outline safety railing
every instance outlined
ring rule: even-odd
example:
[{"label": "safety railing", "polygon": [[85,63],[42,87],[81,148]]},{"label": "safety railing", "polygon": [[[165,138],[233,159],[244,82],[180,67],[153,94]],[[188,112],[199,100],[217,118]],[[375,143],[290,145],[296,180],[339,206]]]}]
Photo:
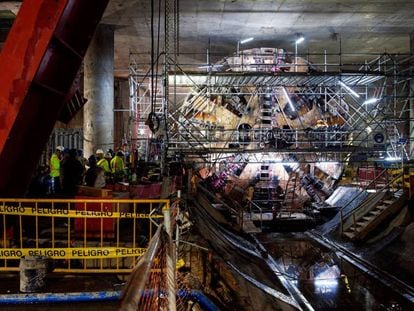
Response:
[{"label": "safety railing", "polygon": [[[186,147],[191,144],[195,148],[202,149],[206,147],[212,147],[221,148],[225,147],[242,148],[262,148],[266,147],[280,149],[285,149],[291,147],[305,149],[338,149],[356,146],[370,148],[374,147],[372,141],[368,135],[362,136],[357,139],[352,138],[352,134],[359,133],[359,131],[353,131],[338,129],[307,129],[303,130],[299,129],[279,129],[275,128],[271,130],[254,129],[241,131],[234,129],[211,128],[200,129],[200,134],[189,131],[183,134],[172,136],[169,142],[172,148]],[[184,126],[183,122],[180,126]]]},{"label": "safety railing", "polygon": [[[157,230],[149,244],[147,252],[138,259],[129,279],[122,293],[120,311],[151,310],[168,310],[173,311],[178,310],[182,311],[192,309],[196,300],[203,310],[218,310],[216,306],[201,292],[193,289],[191,285],[185,280],[185,276],[176,270],[185,265],[182,252],[178,249],[178,242],[185,242],[180,240],[179,227],[174,218],[180,213],[179,199],[171,204],[171,209],[163,209],[164,220]],[[189,243],[191,246],[196,244]]]},{"label": "safety railing", "polygon": [[344,210],[352,203],[358,198],[368,189],[370,189],[371,184],[375,184],[377,180],[383,176],[388,170],[385,170],[380,174],[373,180],[367,185],[362,189],[365,191],[362,191],[357,195],[343,207],[341,208],[340,213],[340,229],[342,234],[351,224],[355,225],[356,221],[360,216],[364,214],[364,207],[374,204],[376,200],[379,201],[381,200],[380,194],[385,194],[388,190],[395,194],[396,190],[391,190],[391,185],[399,178],[403,175],[400,174],[389,181],[382,187],[376,191],[379,195],[373,195],[365,200],[358,206],[350,211],[344,215]]},{"label": "safety railing", "polygon": [[248,200],[249,204],[250,216],[251,220],[255,220],[254,219],[253,215],[255,214],[255,210],[259,211],[260,219],[259,217],[260,223],[260,229],[263,229],[263,209],[257,204],[253,201],[249,199]]},{"label": "safety railing", "polygon": [[[121,310],[128,311],[150,309],[150,308],[157,309],[162,307],[164,308],[168,306],[168,297],[166,295],[166,271],[162,269],[166,264],[166,242],[165,244],[166,238],[162,227],[159,227],[155,234],[153,239],[148,246],[148,250],[145,255],[140,258],[134,268],[127,284],[123,291],[122,298],[122,305]],[[167,299],[160,299],[162,296]]]},{"label": "safety railing", "polygon": [[[382,52],[372,53],[354,52],[356,53],[329,53],[326,51],[302,53],[274,48],[254,48],[252,49],[234,51],[234,53],[212,53],[207,50],[207,53],[181,52],[177,60],[177,66],[183,70],[190,71],[204,72],[210,74],[227,70],[240,71],[283,73],[293,67],[299,73],[303,72],[305,68],[310,65],[314,68],[319,68],[315,73],[325,72],[329,73],[358,72],[369,74],[382,73],[386,73],[395,68],[400,72],[408,67],[413,56],[409,54],[391,54]],[[139,73],[139,69],[148,68],[150,63],[149,52],[143,52],[141,53],[130,53],[131,60],[138,60],[130,64],[133,68],[131,74],[142,80],[147,76],[143,71]],[[203,59],[204,57],[208,62],[189,62],[188,59]],[[212,59],[222,59],[215,63],[209,62]]]},{"label": "safety railing", "polygon": [[365,189],[376,190],[381,189],[384,185],[388,183],[389,179],[392,178],[391,170],[387,169],[376,168],[375,166],[371,166],[367,165],[366,167],[362,166],[359,167],[357,173],[357,184],[361,186]]},{"label": "safety railing", "polygon": [[163,217],[161,211],[170,207],[170,200],[154,200],[104,199],[78,199],[74,200],[54,199],[0,199],[0,271],[18,271],[19,258],[26,255],[48,257],[52,259],[54,272],[89,273],[129,273],[138,257],[145,253],[147,244],[152,238],[154,225],[160,223]]}]

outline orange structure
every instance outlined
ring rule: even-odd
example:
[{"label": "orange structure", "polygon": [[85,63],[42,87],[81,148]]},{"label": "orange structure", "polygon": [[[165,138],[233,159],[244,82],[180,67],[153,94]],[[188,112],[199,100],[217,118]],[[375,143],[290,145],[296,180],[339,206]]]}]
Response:
[{"label": "orange structure", "polygon": [[83,59],[90,41],[109,0],[65,0],[61,1],[49,0],[24,1],[3,48],[0,57],[0,132],[0,170],[2,174],[0,181],[0,195],[9,197],[20,196],[24,193],[45,144],[63,107],[65,98],[70,90]]}]

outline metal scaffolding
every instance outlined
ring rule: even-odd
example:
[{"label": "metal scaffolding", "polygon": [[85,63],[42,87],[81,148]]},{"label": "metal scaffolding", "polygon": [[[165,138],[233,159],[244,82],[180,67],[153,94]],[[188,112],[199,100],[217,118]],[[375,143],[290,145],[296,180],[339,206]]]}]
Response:
[{"label": "metal scaffolding", "polygon": [[164,75],[151,75],[151,69],[144,68],[146,72],[142,71],[141,65],[137,64],[133,54],[130,54],[130,73],[129,77],[130,97],[130,106],[129,111],[133,126],[131,130],[132,134],[132,145],[138,149],[140,158],[147,161],[155,157],[160,156],[157,148],[153,146],[157,143],[156,133],[149,128],[148,123],[151,118],[154,123],[154,128],[159,128],[164,112],[166,104],[165,95],[165,88],[162,80]]},{"label": "metal scaffolding", "polygon": [[[297,64],[286,54],[277,49],[268,49],[268,54],[254,54],[264,49],[253,49],[220,61],[217,66],[209,64],[204,72],[193,70],[203,66],[176,63],[177,59],[168,58],[169,68],[175,68],[162,76],[155,76],[159,89],[155,90],[157,101],[156,112],[160,119],[166,118],[168,135],[167,145],[169,154],[204,155],[205,162],[217,158],[217,154],[268,152],[308,154],[325,154],[324,158],[346,161],[354,159],[361,160],[409,159],[414,156],[408,153],[406,147],[410,142],[406,127],[409,122],[409,78],[411,56],[382,54],[375,57],[368,55],[373,60],[361,62],[343,62],[357,55],[338,55],[339,60],[329,62],[315,63],[300,57]],[[139,66],[135,64],[131,69],[131,115],[136,121],[135,137],[138,141],[157,137],[148,135],[148,128],[145,124],[148,115],[151,92],[150,74],[138,74]],[[215,115],[223,109],[237,120],[232,126],[218,122]],[[260,59],[276,51],[273,64]],[[251,123],[247,126],[243,121],[250,116]],[[313,121],[308,121],[306,113],[312,115]],[[289,69],[298,66],[300,70],[293,72]],[[170,94],[168,108],[166,94]],[[161,114],[166,109],[169,114]],[[301,116],[299,110],[306,111]]]},{"label": "metal scaffolding", "polygon": [[[401,110],[407,101],[407,95],[399,93],[399,88],[408,80],[404,65],[408,60],[403,60],[402,64],[396,62],[395,57],[388,55],[384,55],[360,67],[358,71],[351,70],[344,65],[344,69],[336,72],[272,72],[268,73],[260,71],[236,72],[210,72],[206,74],[179,72],[176,84],[181,87],[191,87],[193,92],[190,100],[185,100],[180,110],[181,118],[171,117],[178,129],[176,136],[171,137],[170,143],[177,152],[190,153],[189,148],[199,153],[206,150],[225,152],[227,148],[232,152],[241,148],[243,152],[269,150],[285,152],[314,152],[316,148],[318,152],[343,153],[362,151],[379,159],[409,157],[403,145],[405,140],[397,123],[405,122]],[[316,98],[321,109],[339,117],[343,121],[334,126],[315,127],[291,126],[287,128],[271,127],[246,130],[222,128],[194,119],[195,114],[204,110],[210,96],[257,96],[261,94],[274,94],[276,99],[276,113],[283,114],[283,110],[278,103],[283,94],[283,89],[288,87],[301,96]],[[230,108],[243,114],[243,105],[239,103],[240,108],[234,105]],[[186,118],[189,111],[194,113]],[[247,69],[254,69],[251,64]],[[321,120],[325,117],[321,114]]]}]

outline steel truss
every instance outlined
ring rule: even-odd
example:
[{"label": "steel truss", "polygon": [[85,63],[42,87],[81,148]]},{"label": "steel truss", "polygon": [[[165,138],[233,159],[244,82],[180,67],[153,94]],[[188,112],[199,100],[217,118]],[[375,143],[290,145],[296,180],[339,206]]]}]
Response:
[{"label": "steel truss", "polygon": [[[285,153],[291,152],[300,154],[313,153],[325,154],[337,160],[349,160],[363,153],[370,159],[406,159],[414,157],[406,152],[406,145],[409,141],[408,135],[404,131],[404,127],[409,121],[409,68],[411,58],[387,54],[383,54],[359,66],[335,65],[334,70],[323,71],[312,65],[312,69],[307,72],[265,72],[246,66],[247,71],[214,71],[209,68],[206,72],[184,71],[181,65],[168,57],[168,64],[174,64],[174,70],[162,76],[168,80],[163,83],[160,76],[157,85],[164,85],[169,92],[170,110],[166,105],[165,95],[161,89],[154,90],[160,99],[157,114],[162,118],[166,116],[161,113],[167,109],[168,147],[169,154],[204,155],[205,161],[218,158],[212,154],[248,153],[274,151]],[[136,133],[137,140],[142,140],[148,131],[145,121],[148,116],[148,99],[151,92],[149,75],[139,74],[136,67],[131,69],[131,115],[137,120]],[[319,119],[328,125],[327,114],[338,119],[337,124],[317,127],[307,124],[293,124],[283,106],[284,96],[283,89],[287,89],[289,94],[311,99],[317,107]],[[200,118],[200,114],[211,114],[218,108],[210,100],[217,97],[226,98],[228,109],[240,116],[240,122],[233,128],[225,127],[207,118]],[[260,126],[240,130],[241,118],[248,114],[254,101],[267,96],[266,94],[272,94],[272,108],[262,106],[259,119]],[[285,127],[280,126],[275,118],[279,113],[283,118]],[[188,93],[187,97],[178,101],[177,93]],[[377,99],[372,104],[364,104],[370,98]]]},{"label": "steel truss", "polygon": [[[180,72],[175,74],[176,87],[190,88],[191,100],[185,100],[178,110],[169,114],[170,124],[178,130],[170,137],[170,151],[186,153],[205,153],[257,152],[271,150],[281,152],[310,153],[314,152],[347,154],[347,160],[354,154],[364,152],[370,159],[399,158],[409,158],[405,146],[407,135],[402,134],[400,124],[407,121],[404,117],[404,110],[408,103],[408,90],[404,90],[409,79],[406,66],[410,62],[406,59],[397,63],[395,56],[383,55],[377,59],[377,66],[374,61],[361,66],[359,71],[317,72],[308,73],[294,72],[267,73],[261,72],[210,72],[206,73]],[[217,125],[194,119],[195,115],[207,108],[210,96],[245,96],[249,98],[269,93],[275,94],[277,104],[282,95],[282,87],[294,88],[296,94],[321,98],[320,110],[328,111],[342,120],[340,125],[321,128],[297,128],[282,129],[277,127],[244,130],[221,128]],[[370,105],[363,103],[372,97],[378,99]],[[323,113],[320,113],[321,120],[325,118]],[[278,112],[284,112],[279,106]],[[240,115],[245,112],[241,108]]]},{"label": "steel truss", "polygon": [[131,144],[138,149],[140,157],[148,161],[155,156],[160,156],[157,148],[152,148],[151,144],[156,143],[156,135],[152,132],[148,126],[148,122],[150,115],[156,116],[153,122],[158,123],[154,125],[159,127],[163,117],[166,104],[164,91],[165,91],[162,79],[163,75],[156,76],[151,74],[151,68],[144,72],[140,71],[140,67],[135,61],[132,54],[130,57],[130,73],[129,77],[130,99],[129,117],[133,125],[131,129],[132,134],[132,140]]}]

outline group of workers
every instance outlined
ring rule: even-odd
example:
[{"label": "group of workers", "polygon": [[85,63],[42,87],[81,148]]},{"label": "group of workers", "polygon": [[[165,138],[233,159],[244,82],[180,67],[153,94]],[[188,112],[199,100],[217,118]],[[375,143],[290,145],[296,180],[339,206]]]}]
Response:
[{"label": "group of workers", "polygon": [[50,158],[49,167],[50,182],[49,191],[51,195],[61,194],[67,196],[76,196],[77,188],[80,185],[102,188],[109,182],[117,182],[121,181],[125,175],[125,170],[124,155],[122,151],[118,151],[115,155],[111,150],[105,153],[102,149],[98,149],[95,155],[91,155],[87,161],[83,156],[83,154],[75,149],[68,150],[61,146],[57,146],[55,151]]},{"label": "group of workers", "polygon": [[[115,155],[109,151],[105,153],[101,148],[96,151],[96,165],[103,169],[104,173],[108,175],[112,174],[117,177],[122,177],[124,173],[125,168],[124,159],[123,160],[124,155],[122,151],[118,151]],[[89,161],[95,156],[93,155],[87,160]]]}]

